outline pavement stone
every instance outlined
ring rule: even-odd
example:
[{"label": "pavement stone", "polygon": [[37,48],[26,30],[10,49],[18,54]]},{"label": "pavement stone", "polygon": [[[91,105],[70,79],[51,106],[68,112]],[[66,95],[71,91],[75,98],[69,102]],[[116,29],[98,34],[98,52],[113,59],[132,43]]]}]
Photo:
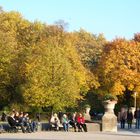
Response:
[{"label": "pavement stone", "polygon": [[47,131],[45,132],[27,133],[26,134],[20,133],[4,133],[0,134],[0,140],[119,140],[117,139],[124,140],[140,140],[140,131],[134,132],[122,131],[116,132],[118,133],[113,133],[93,132],[53,132]]},{"label": "pavement stone", "polygon": [[118,132],[101,132],[93,131],[85,132],[71,132],[57,131],[59,132],[53,131],[41,131],[33,133],[21,133],[23,132],[15,133],[1,133],[0,136],[0,140],[140,140],[140,130],[135,129],[135,127],[133,124],[133,129],[128,130],[127,128],[125,129],[120,129],[119,123],[118,125]]}]

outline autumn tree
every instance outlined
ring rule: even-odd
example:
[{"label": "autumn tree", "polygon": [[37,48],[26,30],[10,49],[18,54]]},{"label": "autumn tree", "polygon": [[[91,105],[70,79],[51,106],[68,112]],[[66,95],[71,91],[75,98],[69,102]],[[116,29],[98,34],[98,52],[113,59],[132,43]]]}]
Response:
[{"label": "autumn tree", "polygon": [[126,92],[130,94],[135,92],[139,92],[140,88],[140,45],[138,42],[132,41],[128,41],[124,39],[115,39],[114,41],[107,43],[104,49],[98,68],[98,73],[101,86],[101,88],[100,86],[101,92],[106,92],[115,95],[124,94],[122,93]]},{"label": "autumn tree", "polygon": [[[86,69],[88,72],[88,76],[87,81],[88,79],[89,87],[90,87],[88,93],[88,97],[85,93],[84,101],[80,102],[80,106],[83,105],[89,104],[93,105],[90,100],[95,95],[92,95],[96,92],[92,92],[97,88],[98,88],[100,84],[98,82],[98,77],[96,73],[96,70],[98,62],[103,51],[104,44],[106,43],[106,40],[102,34],[96,35],[86,31],[82,29],[81,29],[78,31],[73,32],[69,35],[71,35],[71,41],[76,49],[78,54],[79,54],[81,61],[83,65]],[[93,102],[97,102],[95,100],[94,98]]]},{"label": "autumn tree", "polygon": [[102,53],[104,45],[106,42],[106,40],[102,34],[96,35],[93,34],[86,31],[82,29],[81,30],[73,33],[71,34],[75,37],[74,40],[74,44],[78,52],[78,54],[79,54],[84,65],[85,66],[88,68],[92,69],[93,70],[95,68]]},{"label": "autumn tree", "polygon": [[7,102],[11,102],[11,100],[13,100],[11,93],[12,92],[14,92],[13,88],[14,85],[11,84],[12,80],[11,73],[13,73],[13,69],[14,65],[13,61],[15,60],[16,54],[16,50],[17,46],[15,42],[15,39],[8,33],[4,33],[0,31],[0,78],[1,76],[0,81],[0,96],[1,104],[6,104]]},{"label": "autumn tree", "polygon": [[26,103],[32,106],[45,107],[51,106],[56,110],[62,109],[65,107],[75,106],[78,100],[82,99],[81,92],[81,90],[83,87],[88,90],[88,86],[86,82],[87,78],[86,76],[87,74],[86,70],[83,66],[77,53],[75,48],[73,47],[71,42],[67,33],[63,31],[63,29],[57,26],[46,26],[43,34],[42,35],[43,40],[34,48],[32,48],[33,53],[31,52],[32,56],[29,56],[29,57],[26,62],[26,71],[27,83],[23,86],[23,90]]},{"label": "autumn tree", "polygon": [[0,13],[0,52],[0,68],[1,70],[0,75],[1,79],[0,83],[0,95],[2,100],[2,104],[10,104],[14,102],[20,102],[22,97],[18,90],[18,84],[19,80],[17,71],[16,70],[17,66],[16,59],[18,55],[18,47],[16,39],[17,33],[17,24],[21,19],[21,15],[16,12],[12,12],[8,13],[3,11],[3,12]]},{"label": "autumn tree", "polygon": [[[0,34],[1,38],[0,42],[1,46],[0,45],[1,54],[0,52],[1,63],[0,67],[1,71],[1,84],[0,88],[1,90],[0,95],[3,102],[1,103],[3,104],[11,106],[17,104],[17,105],[24,104],[23,94],[21,91],[21,84],[25,83],[26,82],[25,71],[25,64],[27,56],[32,55],[29,50],[32,47],[37,43],[39,30],[36,29],[38,29],[40,24],[36,22],[32,23],[22,18],[22,16],[17,12],[4,12],[4,11],[0,13]],[[38,32],[35,31],[37,30]]]}]

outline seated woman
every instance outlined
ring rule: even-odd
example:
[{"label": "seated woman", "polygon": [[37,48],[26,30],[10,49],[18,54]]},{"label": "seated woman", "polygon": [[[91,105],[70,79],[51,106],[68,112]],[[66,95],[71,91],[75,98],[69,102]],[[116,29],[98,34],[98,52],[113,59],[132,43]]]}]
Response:
[{"label": "seated woman", "polygon": [[84,131],[87,132],[87,127],[85,123],[85,120],[82,114],[80,113],[77,118],[77,122],[78,132],[82,131],[82,127]]},{"label": "seated woman", "polygon": [[62,118],[62,124],[65,132],[66,130],[68,133],[68,126],[69,122],[68,118],[66,114],[64,114]]},{"label": "seated woman", "polygon": [[76,113],[73,113],[71,117],[70,115],[69,122],[69,124],[73,127],[75,132],[76,132],[76,128],[77,122]]},{"label": "seated woman", "polygon": [[59,130],[60,121],[56,113],[53,115],[52,116],[50,120],[50,125],[54,125],[55,126],[55,130],[59,131],[57,130]]}]

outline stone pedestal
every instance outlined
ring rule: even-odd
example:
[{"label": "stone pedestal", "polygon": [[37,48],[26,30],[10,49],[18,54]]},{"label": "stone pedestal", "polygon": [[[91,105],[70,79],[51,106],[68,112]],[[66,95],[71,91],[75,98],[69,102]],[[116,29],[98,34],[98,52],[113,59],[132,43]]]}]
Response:
[{"label": "stone pedestal", "polygon": [[115,101],[106,101],[105,103],[104,101],[105,112],[104,116],[102,118],[102,131],[105,132],[117,132],[117,118],[114,113],[114,107],[117,102]]},{"label": "stone pedestal", "polygon": [[88,130],[88,132],[100,132],[101,130],[101,124],[96,122],[92,122],[90,123],[86,123]]}]

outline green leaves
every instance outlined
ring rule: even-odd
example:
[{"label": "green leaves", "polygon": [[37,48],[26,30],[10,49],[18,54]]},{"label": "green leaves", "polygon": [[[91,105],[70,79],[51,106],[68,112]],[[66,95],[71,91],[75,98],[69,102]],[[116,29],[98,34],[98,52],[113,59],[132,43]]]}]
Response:
[{"label": "green leaves", "polygon": [[25,106],[40,107],[51,107],[55,110],[60,110],[67,107],[72,107],[77,105],[79,100],[81,101],[86,95],[89,90],[93,90],[98,91],[110,93],[114,95],[122,94],[127,88],[127,90],[140,92],[140,51],[139,34],[134,35],[134,40],[129,41],[122,39],[117,39],[111,42],[107,42],[102,34],[98,35],[98,36],[87,32],[81,29],[80,31],[70,33],[65,31],[62,25],[46,25],[39,22],[30,22],[22,17],[18,12],[6,12],[2,11],[0,14],[0,101],[2,106],[14,104],[18,105],[23,103]]},{"label": "green leaves", "polygon": [[[24,78],[25,82],[21,83],[22,94],[24,98],[25,103],[31,106],[46,107],[51,106],[55,109],[63,109],[64,107],[75,106],[77,102],[77,100],[81,99],[80,90],[82,86],[87,86],[86,81],[86,71],[82,64],[78,55],[74,47],[73,47],[67,34],[56,26],[48,26],[47,28],[44,26],[41,31],[40,28],[36,28],[36,33],[40,32],[39,36],[41,39],[36,42],[30,44],[30,46],[23,43],[24,47],[21,51],[20,57],[23,61],[21,64],[22,69],[21,74]],[[24,60],[22,57],[24,54]],[[22,43],[24,39],[23,36]]]},{"label": "green leaves", "polygon": [[[88,65],[87,58],[88,56],[88,60],[92,61],[93,58],[102,52],[97,51],[98,49],[91,50],[95,47],[100,48],[100,45],[103,39],[101,36],[97,38],[90,34],[83,31],[76,33],[72,34],[67,32],[59,25],[50,25],[48,26],[39,22],[32,23],[27,20],[23,19],[21,15],[17,12],[4,12],[4,11],[0,13],[0,75],[1,79],[0,84],[0,94],[1,98],[5,103],[3,104],[26,104],[26,106],[30,106],[45,107],[51,106],[55,109],[62,109],[66,107],[71,107],[77,105],[77,101],[82,99],[85,95],[89,89],[89,87],[98,87],[99,85],[97,76],[96,76],[88,69],[83,65]],[[80,44],[81,49],[77,48]],[[96,39],[99,41],[96,44]],[[85,49],[88,53],[83,51]]]}]

